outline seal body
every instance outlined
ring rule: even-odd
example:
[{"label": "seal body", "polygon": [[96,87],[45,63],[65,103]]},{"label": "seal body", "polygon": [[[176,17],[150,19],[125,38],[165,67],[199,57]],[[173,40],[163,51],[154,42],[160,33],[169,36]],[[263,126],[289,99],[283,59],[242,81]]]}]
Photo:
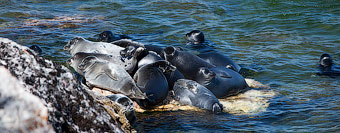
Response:
[{"label": "seal body", "polygon": [[199,77],[202,77],[196,81],[201,84],[207,88],[218,98],[224,98],[229,96],[236,95],[241,92],[247,90],[248,86],[244,78],[238,73],[230,69],[224,67],[220,67],[206,68],[202,67],[198,73]]},{"label": "seal body", "polygon": [[114,95],[105,96],[108,98],[115,103],[116,103],[116,105],[120,106],[120,107],[125,114],[126,117],[132,125],[133,124],[136,122],[136,118],[135,113],[133,102],[131,99],[126,96],[122,94],[112,94]]},{"label": "seal body", "polygon": [[130,75],[123,68],[116,64],[104,61],[100,61],[95,57],[86,57],[79,65],[79,70],[83,72],[86,80],[87,85],[91,87],[98,87],[116,93],[120,93],[129,96],[130,98],[141,99],[145,99],[146,97],[137,86]]},{"label": "seal body", "polygon": [[175,100],[179,101],[181,104],[186,105],[191,105],[199,108],[206,109],[212,111],[216,113],[222,112],[223,108],[222,104],[220,104],[220,103],[214,94],[209,90],[195,81],[184,79],[178,79],[174,86],[174,90]]},{"label": "seal body", "polygon": [[227,56],[220,53],[214,52],[206,52],[208,53],[203,53],[198,55],[199,57],[207,62],[212,64],[216,66],[219,66],[228,68],[234,70],[234,71],[239,72],[241,68],[238,64],[234,62]]},{"label": "seal body", "polygon": [[165,72],[171,72],[175,70],[175,67],[171,65],[168,61],[162,60],[163,61],[158,61],[154,63],[146,65],[137,70],[137,71],[134,76],[134,80],[135,80],[137,85],[142,91],[146,93],[147,97],[147,99],[142,100],[138,100],[137,103],[143,108],[151,108],[156,105],[160,103],[165,99],[168,94],[169,90],[168,83],[166,77],[162,74]]},{"label": "seal body", "polygon": [[215,66],[205,61],[197,56],[185,51],[176,50],[176,48],[172,47],[168,47],[164,49],[164,51],[165,59],[171,63],[172,65],[176,66],[179,71],[183,74],[186,79],[188,79],[195,80],[199,78],[198,76],[197,78],[197,73],[201,67],[206,67],[208,68],[215,67]]},{"label": "seal body", "polygon": [[188,42],[189,41],[191,43],[195,44],[199,44],[205,42],[204,36],[203,32],[202,32],[198,30],[194,30],[186,34],[186,38]]},{"label": "seal body", "polygon": [[113,55],[119,55],[120,51],[124,49],[123,47],[119,47],[119,46],[104,42],[93,42],[85,39],[81,37],[76,37],[72,39],[64,46],[64,50],[68,51],[71,55],[72,56],[79,52],[93,53],[97,53]]},{"label": "seal body", "polygon": [[145,49],[142,48],[138,49],[132,48],[135,50],[132,50],[130,54],[133,56],[129,56],[123,57],[120,55],[112,55],[97,53],[91,53],[79,52],[77,53],[68,60],[69,65],[74,68],[74,70],[80,74],[80,75],[84,76],[84,75],[78,68],[79,65],[85,58],[90,57],[95,57],[100,61],[105,61],[113,63],[118,65],[122,67],[129,73],[133,73],[133,72],[136,68],[138,60],[137,59],[138,56],[140,52],[141,52]]}]

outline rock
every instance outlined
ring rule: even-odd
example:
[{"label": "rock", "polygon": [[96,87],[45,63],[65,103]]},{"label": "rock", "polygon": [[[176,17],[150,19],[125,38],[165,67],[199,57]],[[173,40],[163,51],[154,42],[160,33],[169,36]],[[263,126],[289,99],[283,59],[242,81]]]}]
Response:
[{"label": "rock", "polygon": [[24,88],[15,77],[12,76],[7,69],[0,65],[0,82],[1,80],[0,89],[0,132],[54,132],[52,127],[48,122],[48,114],[47,107],[44,106],[43,101],[38,98],[38,97],[33,95],[28,92],[24,91]]},{"label": "rock", "polygon": [[100,101],[85,88],[77,83],[75,76],[65,67],[54,62],[41,57],[30,49],[24,46],[22,46],[6,38],[0,38],[0,65],[2,65],[9,70],[11,74],[18,78],[21,84],[25,87],[27,91],[40,98],[48,110],[48,121],[52,126],[56,132],[124,132],[129,132],[134,131],[129,123],[127,123],[121,120],[124,115],[119,115],[119,108],[112,108],[112,106],[105,105],[106,100]]}]

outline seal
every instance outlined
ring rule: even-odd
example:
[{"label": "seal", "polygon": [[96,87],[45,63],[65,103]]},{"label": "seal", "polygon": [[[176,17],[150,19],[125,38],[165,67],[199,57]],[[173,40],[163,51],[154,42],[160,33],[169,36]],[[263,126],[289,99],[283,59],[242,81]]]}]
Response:
[{"label": "seal", "polygon": [[93,42],[85,39],[81,37],[76,37],[72,39],[64,46],[64,50],[69,52],[71,55],[72,56],[79,52],[93,53],[97,53],[115,55],[119,55],[120,51],[124,49],[123,47],[119,47],[119,46],[104,42]]},{"label": "seal", "polygon": [[197,77],[201,77],[196,81],[207,88],[218,98],[224,98],[230,96],[236,95],[247,90],[248,86],[247,83],[243,77],[238,73],[230,69],[223,67],[215,67],[211,68],[201,67],[198,73],[197,72]]},{"label": "seal", "polygon": [[333,60],[331,56],[332,55],[330,55],[326,53],[320,56],[319,65],[319,70],[321,71],[316,74],[321,75],[326,75],[331,77],[340,76],[340,72],[339,67],[337,67],[334,63],[333,65]]},{"label": "seal", "polygon": [[126,96],[122,94],[115,94],[106,96],[108,98],[115,103],[116,103],[116,105],[120,106],[120,107],[125,114],[126,117],[132,125],[133,124],[136,122],[136,118],[135,113],[133,102],[131,99]]},{"label": "seal", "polygon": [[112,42],[111,43],[118,46],[123,47],[124,47],[124,48],[129,46],[140,47],[144,47],[148,50],[146,51],[151,51],[155,52],[163,58],[164,58],[163,52],[163,48],[159,46],[153,45],[148,45],[138,42],[134,41],[130,39],[122,39],[120,40],[119,40]]},{"label": "seal", "polygon": [[189,40],[189,43],[198,44],[205,42],[204,36],[203,32],[202,32],[198,30],[194,30],[186,34],[186,38],[188,42]]},{"label": "seal", "polygon": [[41,54],[42,53],[42,49],[37,45],[31,45],[29,48],[36,52],[36,53]]},{"label": "seal", "polygon": [[[150,51],[149,50],[149,54],[143,58],[138,62],[138,68],[140,68],[145,65],[150,64],[151,64],[158,61],[163,60],[156,52]],[[179,79],[184,79],[184,77],[182,73],[178,71],[177,67],[176,70],[172,72],[167,72],[163,73],[167,80],[168,81],[169,89],[172,90],[174,83]]]},{"label": "seal", "polygon": [[68,60],[67,63],[72,67],[73,67],[76,72],[83,76],[85,75],[78,69],[79,64],[86,58],[92,56],[97,58],[98,60],[103,61],[111,62],[112,63],[117,64],[125,69],[128,73],[132,74],[136,68],[137,67],[138,57],[144,50],[145,52],[145,48],[140,47],[136,49],[133,46],[132,48],[128,47],[121,51],[121,53],[130,53],[128,54],[132,56],[128,56],[125,54],[123,58],[121,55],[111,55],[96,53],[91,53],[79,52],[77,53]]},{"label": "seal", "polygon": [[222,112],[223,108],[222,103],[221,105],[219,101],[216,97],[212,92],[203,86],[196,82],[191,80],[185,79],[180,79],[175,83],[174,88],[174,99],[180,103],[184,105],[191,105],[200,108],[209,110],[213,112],[213,113],[217,113]]},{"label": "seal", "polygon": [[238,64],[233,61],[227,56],[223,54],[215,52],[206,52],[208,53],[203,53],[198,55],[199,57],[207,62],[212,64],[216,66],[220,66],[228,68],[233,70],[237,72],[239,72],[241,68]]},{"label": "seal", "polygon": [[148,54],[140,60],[139,60],[138,64],[138,68],[140,68],[145,65],[150,64],[151,64],[158,61],[163,60],[156,52],[152,51],[148,51]]},{"label": "seal", "polygon": [[185,51],[181,51],[176,49],[176,48],[169,46],[171,47],[166,47],[164,50],[165,59],[171,63],[172,65],[176,66],[179,71],[183,74],[186,79],[196,80],[195,81],[201,77],[197,77],[197,73],[201,67],[206,67],[208,68],[215,67],[215,66],[207,62],[195,55]]},{"label": "seal", "polygon": [[168,94],[169,90],[168,83],[166,77],[162,74],[166,72],[171,72],[175,70],[176,67],[172,66],[168,61],[163,60],[150,64],[148,64],[138,69],[134,76],[134,80],[135,80],[137,85],[141,90],[141,91],[146,93],[147,99],[141,100],[137,100],[137,103],[143,108],[147,109],[151,108],[160,103],[165,99]]},{"label": "seal", "polygon": [[103,42],[107,42],[109,43],[117,40],[124,39],[129,39],[131,38],[125,35],[115,35],[110,31],[104,31],[98,35],[97,41]]},{"label": "seal", "polygon": [[100,61],[97,57],[93,56],[91,56],[86,58],[79,64],[78,69],[84,73],[84,76],[86,80],[87,85],[91,87],[96,87],[100,88],[105,89],[114,93],[120,93],[135,99],[144,99],[147,97],[146,96],[137,86],[130,75],[123,68],[116,64],[105,61]]}]

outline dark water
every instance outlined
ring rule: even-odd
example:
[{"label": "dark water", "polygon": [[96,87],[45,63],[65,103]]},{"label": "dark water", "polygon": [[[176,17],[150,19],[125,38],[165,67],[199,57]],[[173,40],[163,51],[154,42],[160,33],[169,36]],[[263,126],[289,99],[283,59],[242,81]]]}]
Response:
[{"label": "dark water", "polygon": [[137,129],[141,131],[152,131],[156,132],[173,131],[227,131],[288,132],[340,132],[340,78],[331,78],[324,76],[316,76],[318,58],[323,53],[328,53],[332,55],[336,63],[340,64],[340,0],[315,1],[305,0],[287,1],[267,0],[241,1],[237,0],[231,1],[198,0],[192,1],[119,1],[105,0],[87,1],[65,0],[0,0],[0,36],[9,38],[23,45],[30,45],[37,44],[43,48],[43,56],[62,63],[71,55],[64,52],[62,48],[72,37],[79,36],[94,40],[95,35],[105,30],[110,30],[118,34],[126,34],[143,43],[164,46],[185,46],[184,34],[194,29],[198,29],[204,32],[207,40],[215,43],[215,48],[228,55],[236,62],[254,71],[249,77],[266,84],[270,85],[272,90],[279,94],[269,100],[270,105],[265,111],[253,114],[234,115],[227,113],[216,115],[206,112],[185,111],[141,113],[137,114],[139,119]]}]

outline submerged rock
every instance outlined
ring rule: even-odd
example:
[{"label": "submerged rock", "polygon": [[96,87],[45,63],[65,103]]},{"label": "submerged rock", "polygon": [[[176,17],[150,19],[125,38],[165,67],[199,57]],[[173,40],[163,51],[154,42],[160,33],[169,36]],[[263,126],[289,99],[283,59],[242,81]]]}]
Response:
[{"label": "submerged rock", "polygon": [[[110,108],[102,102],[98,101],[87,89],[77,83],[73,74],[65,67],[43,58],[38,55],[30,49],[5,38],[0,38],[0,64],[9,70],[11,74],[18,78],[19,82],[24,86],[25,90],[40,98],[42,100],[48,111],[48,121],[52,126],[56,132],[81,132],[85,131],[92,132],[128,132],[133,131],[129,123],[125,123],[120,120],[125,115],[119,115],[119,108]],[[8,86],[5,83],[4,86]]]},{"label": "submerged rock", "polygon": [[0,132],[54,132],[52,127],[48,122],[48,114],[47,107],[44,106],[43,101],[38,98],[38,97],[33,95],[28,92],[24,91],[24,88],[16,78],[12,76],[8,70],[2,66],[0,66],[0,81],[1,79],[0,90]]}]

